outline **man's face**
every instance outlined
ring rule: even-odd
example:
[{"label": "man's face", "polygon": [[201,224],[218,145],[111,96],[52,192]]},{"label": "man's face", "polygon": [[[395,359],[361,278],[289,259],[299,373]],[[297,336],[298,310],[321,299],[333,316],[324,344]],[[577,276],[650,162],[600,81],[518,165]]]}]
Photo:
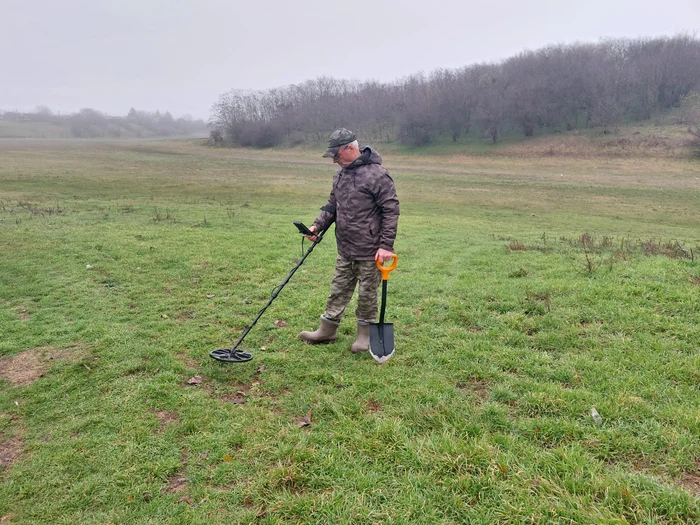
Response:
[{"label": "man's face", "polygon": [[353,149],[350,144],[345,144],[340,147],[335,157],[333,157],[333,162],[337,164],[342,168],[346,167],[354,161],[356,157],[353,153]]}]

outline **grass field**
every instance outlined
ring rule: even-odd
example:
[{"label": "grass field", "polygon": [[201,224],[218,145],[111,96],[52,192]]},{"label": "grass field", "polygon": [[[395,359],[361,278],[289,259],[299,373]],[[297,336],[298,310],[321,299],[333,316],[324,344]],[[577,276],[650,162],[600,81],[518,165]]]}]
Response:
[{"label": "grass field", "polygon": [[3,141],[0,151],[0,524],[433,523],[683,524],[700,522],[700,163],[672,158],[520,156],[410,153],[387,145],[384,162],[396,182],[402,212],[396,246],[400,265],[390,278],[387,319],[394,323],[397,351],[385,366],[347,351],[355,335],[352,303],[335,344],[314,348],[299,341],[298,331],[315,327],[324,306],[336,251],[331,234],[313,252],[242,345],[256,356],[248,364],[222,365],[207,357],[210,350],[233,343],[301,256],[301,244],[291,220],[312,221],[327,196],[334,168],[318,152],[301,149],[258,151],[203,148],[199,141]]}]

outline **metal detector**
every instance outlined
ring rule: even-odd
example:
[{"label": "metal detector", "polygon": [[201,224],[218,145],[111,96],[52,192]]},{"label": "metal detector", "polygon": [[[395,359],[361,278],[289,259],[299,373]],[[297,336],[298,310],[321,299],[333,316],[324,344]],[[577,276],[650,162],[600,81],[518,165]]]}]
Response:
[{"label": "metal detector", "polygon": [[244,350],[238,348],[240,344],[281,291],[290,280],[299,267],[303,264],[308,255],[312,252],[316,245],[320,243],[326,231],[325,229],[319,233],[315,233],[310,230],[302,223],[298,221],[293,222],[301,234],[311,236],[316,235],[316,239],[306,251],[298,263],[292,269],[283,282],[274,289],[268,302],[258,313],[251,323],[247,326],[232,348],[222,348],[214,350],[209,353],[210,357],[220,362],[235,363],[247,362],[253,358],[252,354]]}]

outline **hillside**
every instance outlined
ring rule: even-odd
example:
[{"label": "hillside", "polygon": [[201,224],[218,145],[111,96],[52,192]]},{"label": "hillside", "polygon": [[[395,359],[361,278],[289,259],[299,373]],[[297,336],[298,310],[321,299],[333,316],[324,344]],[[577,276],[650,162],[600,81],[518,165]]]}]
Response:
[{"label": "hillside", "polygon": [[[361,145],[372,145],[384,155],[428,156],[443,157],[478,156],[512,158],[541,158],[554,157],[583,158],[672,158],[681,159],[696,158],[700,150],[695,139],[688,131],[688,124],[682,122],[675,113],[669,113],[653,121],[633,122],[618,127],[617,132],[605,134],[600,128],[573,130],[541,130],[532,137],[525,137],[516,131],[505,132],[500,141],[494,145],[490,139],[477,132],[471,132],[455,141],[448,137],[439,137],[430,144],[418,147],[404,144],[397,140],[390,141],[369,139],[359,130],[358,139]],[[285,144],[270,149],[279,152],[296,150],[307,151],[320,151],[325,149],[325,140],[293,145]]]},{"label": "hillside", "polygon": [[466,136],[455,142],[449,139],[438,141],[431,145],[415,148],[411,148],[396,144],[382,144],[383,149],[390,151],[397,149],[418,154],[441,155],[478,155],[525,158],[550,157],[571,157],[586,158],[603,157],[686,158],[695,156],[698,149],[688,131],[688,125],[674,123],[671,117],[665,121],[640,123],[632,123],[620,127],[616,133],[604,134],[599,129],[556,131],[525,138],[518,133],[506,134],[498,144],[492,144],[489,138],[474,136]]}]

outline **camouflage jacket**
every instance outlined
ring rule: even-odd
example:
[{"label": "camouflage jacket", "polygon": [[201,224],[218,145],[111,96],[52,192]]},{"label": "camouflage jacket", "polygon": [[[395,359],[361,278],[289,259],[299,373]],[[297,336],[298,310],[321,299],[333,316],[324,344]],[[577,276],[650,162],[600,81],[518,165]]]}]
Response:
[{"label": "camouflage jacket", "polygon": [[319,231],[329,227],[334,221],[338,252],[342,257],[352,260],[374,260],[378,248],[392,251],[396,235],[399,215],[399,204],[394,183],[388,172],[382,165],[382,159],[378,152],[369,147],[365,147],[358,158],[350,165],[339,170],[334,178],[329,200],[313,223]]}]

